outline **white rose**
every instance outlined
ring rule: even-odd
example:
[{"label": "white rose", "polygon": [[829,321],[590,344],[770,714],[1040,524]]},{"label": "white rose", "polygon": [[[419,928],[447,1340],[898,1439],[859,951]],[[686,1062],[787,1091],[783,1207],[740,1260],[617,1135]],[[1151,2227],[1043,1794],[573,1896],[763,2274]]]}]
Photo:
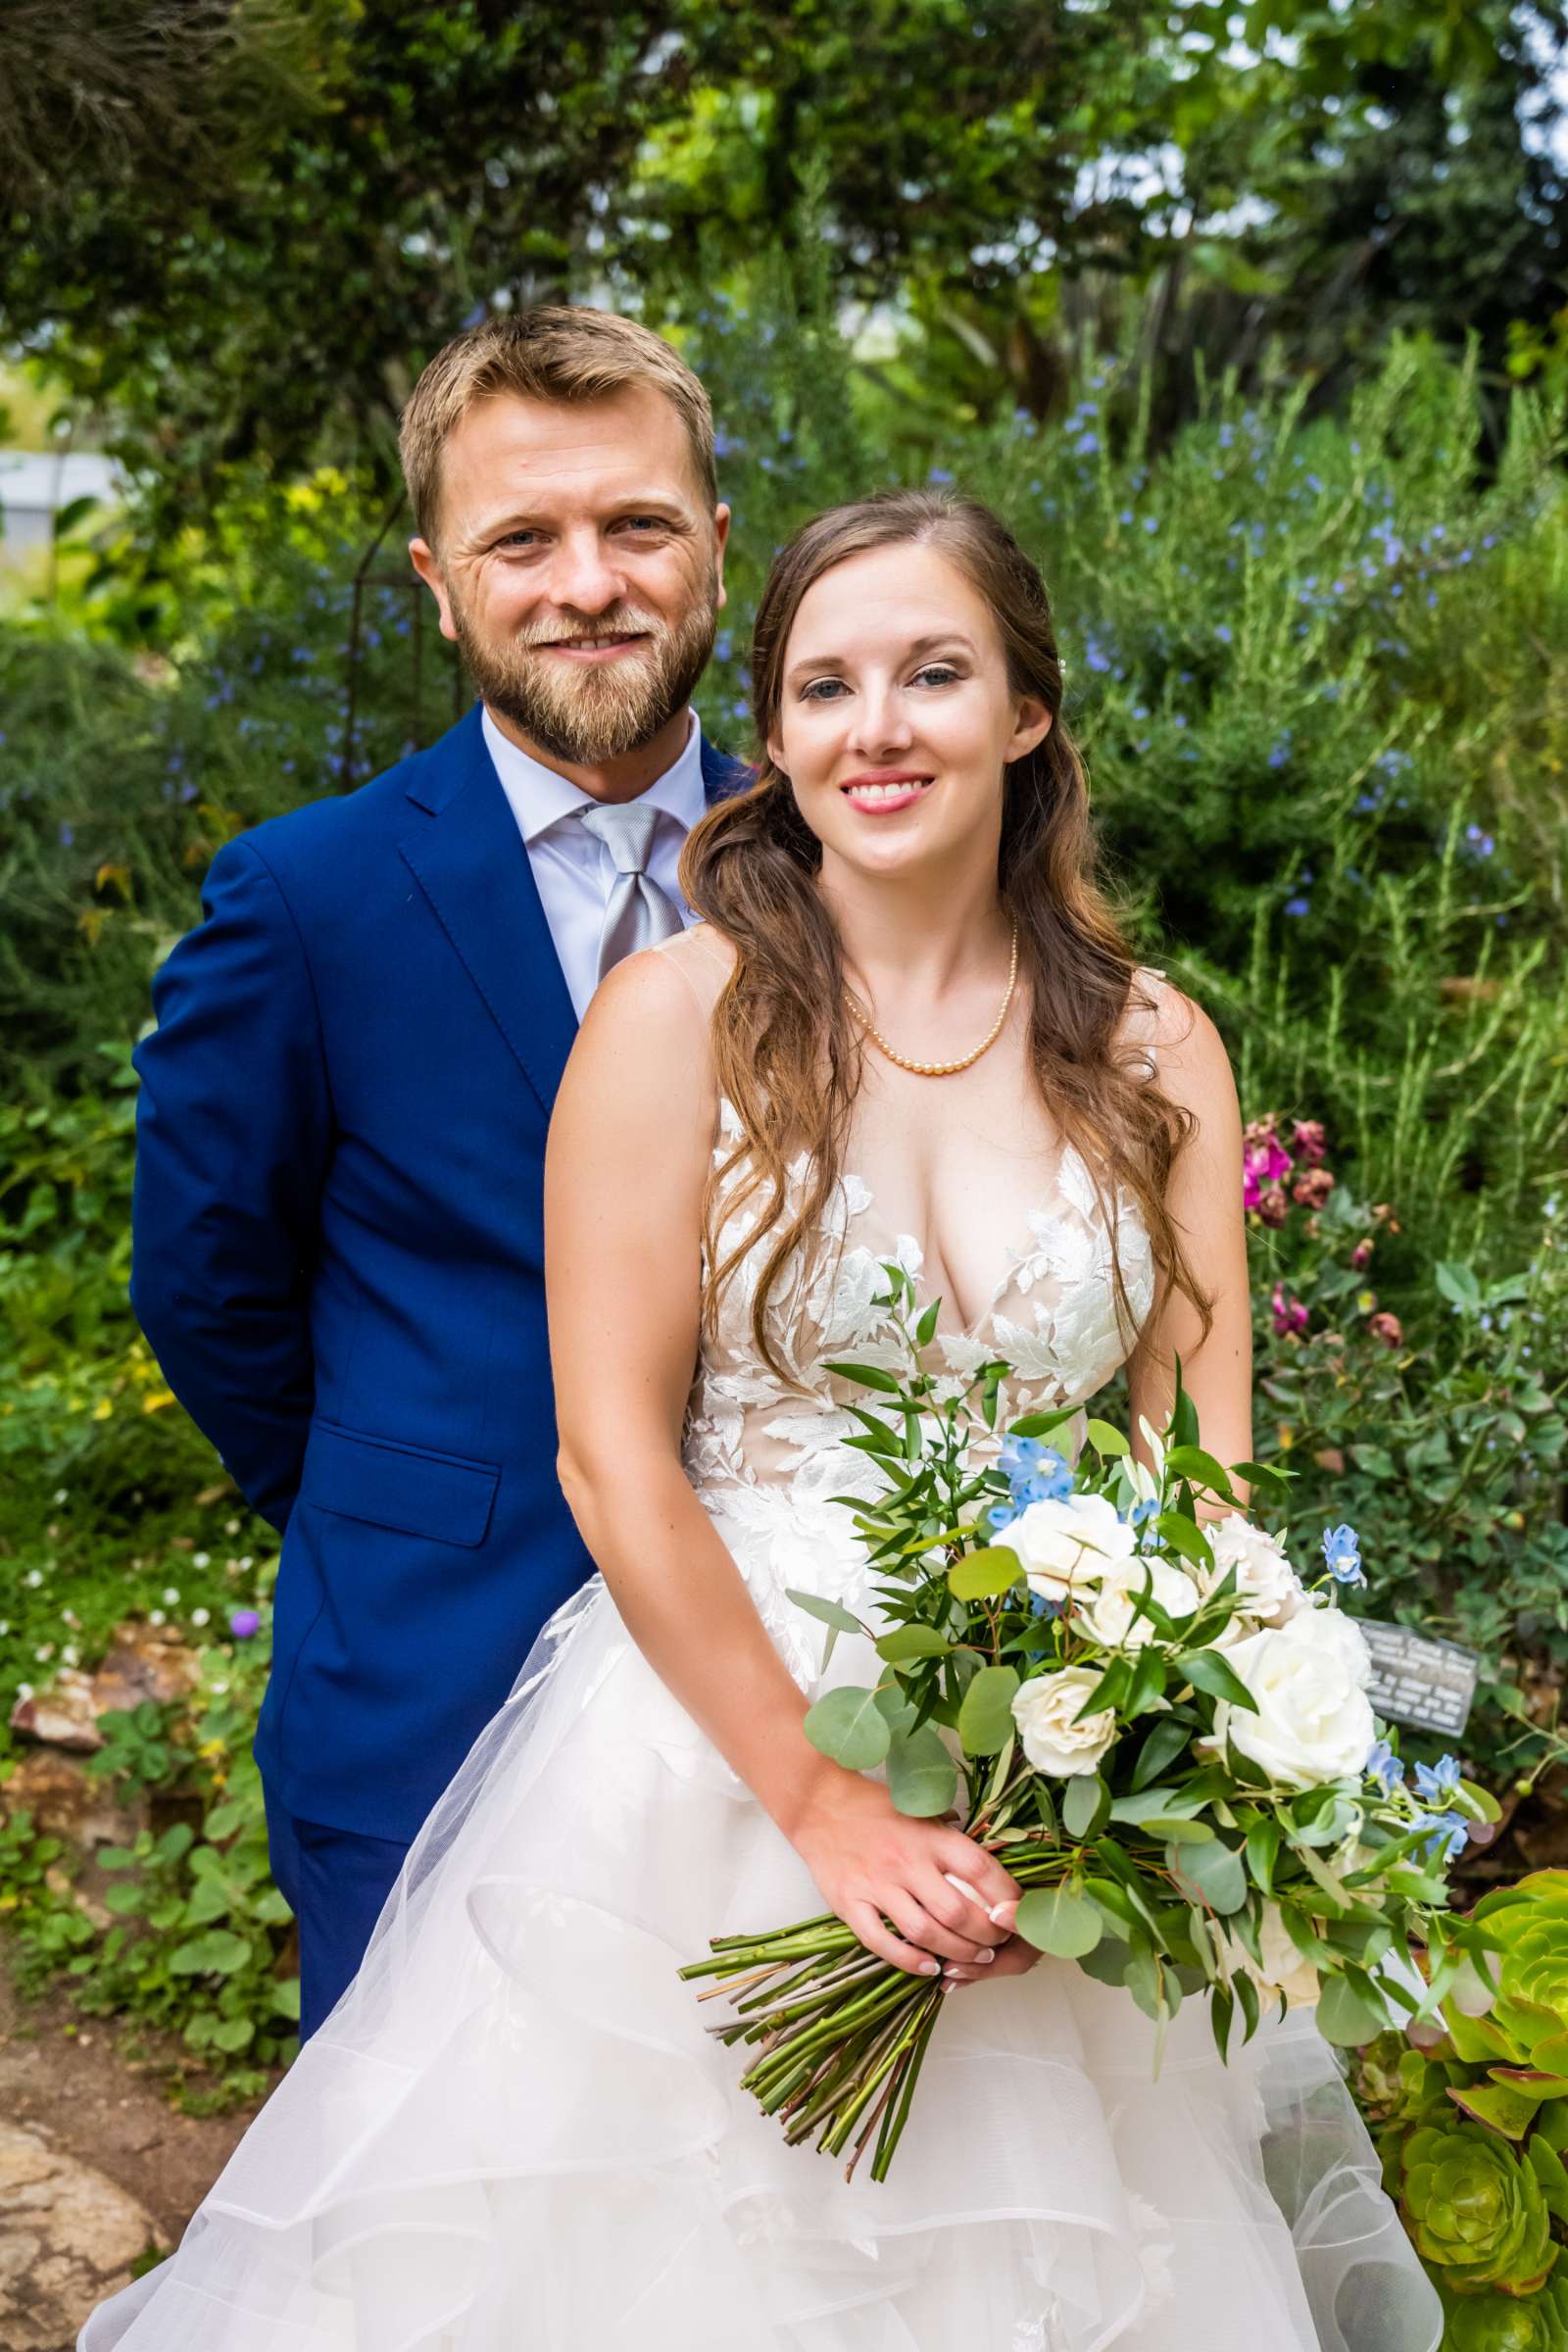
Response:
[{"label": "white rose", "polygon": [[1109,1648],[1137,1649],[1155,1637],[1156,1630],[1150,1617],[1137,1611],[1136,1598],[1148,1589],[1153,1600],[1174,1618],[1186,1617],[1199,1605],[1200,1590],[1186,1571],[1159,1557],[1138,1556],[1110,1565],[1097,1592],[1078,1605],[1074,1622],[1096,1642]]},{"label": "white rose", "polygon": [[1276,1538],[1234,1512],[1206,1530],[1214,1559],[1214,1575],[1208,1588],[1212,1590],[1232,1568],[1236,1574],[1235,1599],[1239,1610],[1268,1625],[1281,1625],[1290,1620],[1305,1602],[1305,1590]]},{"label": "white rose", "polygon": [[1241,1968],[1258,1987],[1266,2012],[1282,1994],[1293,2007],[1312,2004],[1319,1998],[1320,1984],[1317,1969],[1299,1954],[1285,1928],[1277,1903],[1268,1900],[1263,1906],[1258,1938],[1262,1966],[1255,1963],[1238,1938],[1228,1933],[1224,1940],[1231,1968]]},{"label": "white rose", "polygon": [[1365,1641],[1352,1621],[1332,1607],[1300,1609],[1285,1626],[1264,1629],[1227,1651],[1228,1662],[1256,1700],[1256,1713],[1220,1701],[1215,1710],[1215,1742],[1227,1740],[1280,1785],[1302,1788],[1360,1776],[1374,1740],[1374,1716],[1364,1689],[1371,1674]]},{"label": "white rose", "polygon": [[1027,1760],[1040,1772],[1063,1778],[1092,1774],[1116,1737],[1116,1721],[1113,1709],[1102,1709],[1079,1722],[1074,1720],[1100,1677],[1095,1670],[1078,1667],[1057,1670],[1025,1682],[1013,1697],[1011,1710]]},{"label": "white rose", "polygon": [[1067,1597],[1070,1591],[1101,1576],[1110,1565],[1131,1556],[1136,1546],[1136,1533],[1117,1513],[1105,1495],[1077,1494],[1031,1503],[994,1538],[996,1544],[1017,1552],[1032,1591],[1057,1602]]}]

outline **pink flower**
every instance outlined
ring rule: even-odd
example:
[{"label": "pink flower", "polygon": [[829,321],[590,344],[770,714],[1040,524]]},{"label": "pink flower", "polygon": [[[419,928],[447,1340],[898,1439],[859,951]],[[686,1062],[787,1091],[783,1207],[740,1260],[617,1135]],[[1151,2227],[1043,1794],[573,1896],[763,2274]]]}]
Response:
[{"label": "pink flower", "polygon": [[1265,1226],[1277,1228],[1286,1222],[1289,1212],[1289,1202],[1283,1189],[1275,1184],[1263,1188],[1256,1199],[1255,1208]]},{"label": "pink flower", "polygon": [[1336,1180],[1329,1170],[1320,1166],[1314,1166],[1297,1180],[1292,1189],[1292,1196],[1296,1202],[1315,1210],[1323,1208]]},{"label": "pink flower", "polygon": [[1318,1120],[1295,1121],[1294,1140],[1298,1152],[1310,1167],[1322,1162],[1326,1152],[1326,1138],[1323,1124]]},{"label": "pink flower", "polygon": [[1396,1348],[1402,1345],[1402,1330],[1398,1319],[1392,1313],[1385,1310],[1374,1313],[1369,1319],[1368,1329],[1372,1335],[1390,1348]]},{"label": "pink flower", "polygon": [[1263,1188],[1290,1174],[1295,1163],[1279,1139],[1279,1128],[1274,1122],[1274,1111],[1242,1131],[1242,1173],[1245,1177],[1241,1202],[1248,1209],[1258,1209]]},{"label": "pink flower", "polygon": [[260,1617],[257,1611],[251,1608],[240,1608],[231,1613],[229,1620],[229,1631],[236,1640],[247,1640],[253,1638],[260,1629]]},{"label": "pink flower", "polygon": [[1271,1310],[1276,1336],[1284,1338],[1304,1332],[1308,1323],[1308,1310],[1302,1301],[1286,1294],[1283,1283],[1276,1283],[1271,1296]]},{"label": "pink flower", "polygon": [[1351,1250],[1349,1257],[1349,1264],[1352,1270],[1359,1272],[1364,1270],[1370,1261],[1373,1246],[1371,1238],[1365,1238],[1358,1242]]}]

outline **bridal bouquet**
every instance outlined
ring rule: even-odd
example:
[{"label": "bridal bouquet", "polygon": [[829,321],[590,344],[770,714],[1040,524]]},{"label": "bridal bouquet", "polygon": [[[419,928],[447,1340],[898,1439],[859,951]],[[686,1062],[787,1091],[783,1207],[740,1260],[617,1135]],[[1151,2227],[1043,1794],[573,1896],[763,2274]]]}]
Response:
[{"label": "bridal bouquet", "polygon": [[[908,1815],[956,1818],[1023,1886],[1016,1934],[1129,1995],[1162,2034],[1184,1997],[1204,1998],[1222,2057],[1238,2020],[1250,2039],[1265,2008],[1312,2000],[1329,2040],[1358,2045],[1396,2020],[1430,2019],[1460,1979],[1485,2002],[1492,1934],[1447,1909],[1444,1872],[1475,1822],[1496,1820],[1494,1800],[1460,1778],[1453,1758],[1416,1768],[1413,1784],[1372,1712],[1365,1640],[1336,1604],[1337,1586],[1364,1582],[1354,1531],[1342,1525],[1321,1539],[1325,1567],[1310,1584],[1238,1503],[1228,1471],[1200,1445],[1196,1411],[1181,1383],[1164,1432],[1142,1426],[1155,1467],[1135,1460],[1125,1434],[1093,1418],[1076,1467],[1048,1445],[1072,1408],[996,1424],[1009,1364],[994,1359],[963,1384],[922,1370],[938,1309],[918,1310],[908,1275],[890,1261],[886,1304],[908,1351],[906,1377],[874,1364],[829,1367],[873,1395],[848,1444],[873,1457],[887,1484],[880,1498],[845,1497],[880,1580],[875,1627],[823,1596],[790,1595],[828,1628],[824,1665],[840,1633],[863,1634],[883,1665],[874,1687],[830,1689],[805,1719],[813,1745],[852,1771],[884,1769],[894,1805]],[[681,1976],[715,1979],[736,2013],[713,2032],[756,2051],[744,2082],[796,2144],[806,2139],[886,2178],[942,2005],[943,1980],[914,1978],[870,1953],[830,1914],[763,1935],[722,1937]],[[1232,1466],[1259,1496],[1285,1494],[1288,1475],[1249,1461]]]}]

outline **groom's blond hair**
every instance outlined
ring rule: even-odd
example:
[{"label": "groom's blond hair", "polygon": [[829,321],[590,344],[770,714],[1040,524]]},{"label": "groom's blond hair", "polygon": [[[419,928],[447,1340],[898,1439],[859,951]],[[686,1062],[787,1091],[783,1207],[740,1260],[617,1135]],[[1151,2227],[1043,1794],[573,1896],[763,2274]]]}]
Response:
[{"label": "groom's blond hair", "polygon": [[446,441],[470,407],[483,398],[510,393],[532,399],[572,403],[606,397],[632,385],[650,384],[672,403],[684,427],[697,481],[710,505],[717,499],[713,423],[710,403],[702,383],[667,342],[637,322],[589,307],[540,306],[514,316],[489,317],[454,338],[425,366],[400,417],[400,455],[417,530],[434,543],[439,517],[441,454]]}]

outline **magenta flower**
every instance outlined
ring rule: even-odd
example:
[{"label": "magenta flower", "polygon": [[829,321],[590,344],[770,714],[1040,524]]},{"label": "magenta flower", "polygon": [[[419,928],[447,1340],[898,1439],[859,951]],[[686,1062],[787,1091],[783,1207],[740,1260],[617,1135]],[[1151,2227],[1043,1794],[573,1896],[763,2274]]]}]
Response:
[{"label": "magenta flower", "polygon": [[1283,1227],[1288,1217],[1290,1204],[1282,1187],[1275,1184],[1264,1187],[1258,1195],[1255,1206],[1262,1223],[1271,1228]]},{"label": "magenta flower", "polygon": [[1244,1206],[1249,1209],[1260,1208],[1262,1192],[1288,1173],[1295,1162],[1280,1141],[1273,1113],[1250,1124],[1244,1131]]},{"label": "magenta flower", "polygon": [[1364,1271],[1371,1259],[1373,1245],[1370,1238],[1364,1238],[1355,1245],[1349,1255],[1349,1264],[1352,1270],[1359,1272]]},{"label": "magenta flower", "polygon": [[1402,1328],[1397,1317],[1384,1309],[1372,1314],[1368,1323],[1368,1329],[1372,1335],[1390,1348],[1396,1348],[1402,1345]]},{"label": "magenta flower", "polygon": [[1292,1189],[1292,1196],[1296,1202],[1316,1211],[1324,1206],[1335,1183],[1335,1178],[1329,1170],[1320,1166],[1312,1166],[1296,1181]]},{"label": "magenta flower", "polygon": [[1294,1140],[1298,1152],[1309,1166],[1317,1166],[1326,1154],[1326,1136],[1322,1122],[1315,1120],[1294,1122]]},{"label": "magenta flower", "polygon": [[1304,1333],[1308,1323],[1308,1309],[1302,1301],[1287,1294],[1282,1283],[1276,1283],[1271,1296],[1271,1311],[1276,1336],[1281,1338]]},{"label": "magenta flower", "polygon": [[252,1608],[241,1608],[232,1612],[229,1618],[229,1631],[236,1640],[248,1640],[254,1637],[259,1630],[261,1620],[258,1612]]}]

